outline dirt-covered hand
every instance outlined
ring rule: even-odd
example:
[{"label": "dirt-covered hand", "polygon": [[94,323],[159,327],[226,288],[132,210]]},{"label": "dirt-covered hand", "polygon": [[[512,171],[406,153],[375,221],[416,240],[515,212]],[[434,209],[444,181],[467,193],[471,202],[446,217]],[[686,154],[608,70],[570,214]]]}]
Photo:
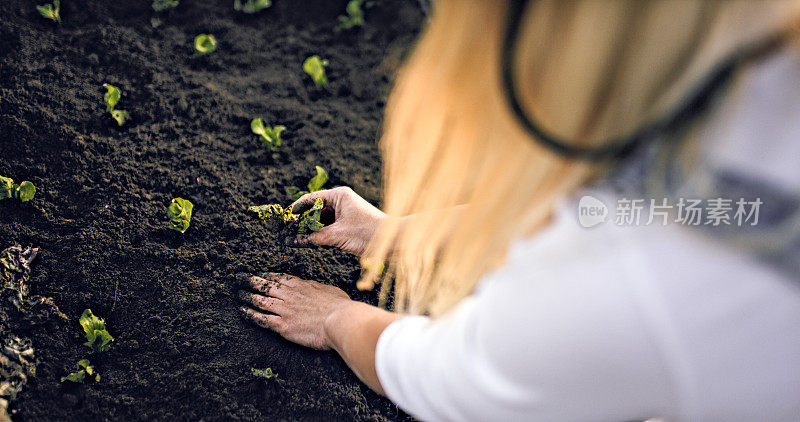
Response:
[{"label": "dirt-covered hand", "polygon": [[304,195],[291,205],[293,213],[300,213],[310,208],[317,198],[322,198],[325,205],[333,208],[335,216],[333,223],[317,231],[307,235],[299,235],[295,238],[287,238],[287,244],[296,247],[323,246],[334,246],[356,255],[362,255],[381,221],[386,218],[385,214],[365,200],[348,187],[338,187],[333,189],[320,191]]},{"label": "dirt-covered hand", "polygon": [[250,277],[245,290],[239,291],[239,299],[248,305],[241,308],[246,316],[259,326],[273,330],[285,338],[298,344],[320,350],[328,350],[333,346],[325,331],[325,321],[336,311],[354,302],[345,292],[337,287],[306,280],[284,274],[270,273],[262,277]]}]

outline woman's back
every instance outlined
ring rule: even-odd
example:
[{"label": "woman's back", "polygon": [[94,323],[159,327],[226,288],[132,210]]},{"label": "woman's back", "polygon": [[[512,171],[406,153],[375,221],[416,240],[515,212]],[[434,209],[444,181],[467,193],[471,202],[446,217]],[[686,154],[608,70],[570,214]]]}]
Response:
[{"label": "woman's back", "polygon": [[[649,206],[642,207],[639,223],[625,218],[634,197],[605,188],[582,192],[594,197],[611,209],[608,221],[590,229],[580,226],[578,196],[561,207],[553,224],[536,237],[515,243],[504,266],[483,279],[476,294],[436,321],[421,317],[404,319],[391,325],[381,337],[376,354],[377,373],[388,396],[410,412],[429,420],[627,420],[663,417],[679,420],[795,420],[800,413],[800,276],[795,271],[798,260],[797,237],[777,253],[783,258],[769,261],[718,238],[702,228],[656,218],[648,224]],[[731,175],[797,199],[800,195],[800,119],[800,59],[793,50],[770,57],[739,80],[700,131],[703,149],[721,153],[702,157],[712,174]],[[754,229],[755,207],[764,212],[777,204],[747,202],[746,225]],[[714,224],[704,213],[698,225]],[[729,218],[735,215],[737,197],[732,200]],[[681,198],[668,198],[672,206]],[[429,376],[415,376],[421,370]]]}]

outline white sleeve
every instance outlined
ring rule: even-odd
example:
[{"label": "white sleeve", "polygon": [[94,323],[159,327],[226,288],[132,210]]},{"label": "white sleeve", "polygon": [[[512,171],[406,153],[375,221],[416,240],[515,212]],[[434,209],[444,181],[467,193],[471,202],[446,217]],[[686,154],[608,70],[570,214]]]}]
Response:
[{"label": "white sleeve", "polygon": [[404,317],[387,327],[380,337],[376,350],[376,368],[379,379],[388,397],[410,414],[427,421],[503,420],[548,421],[638,420],[672,416],[676,399],[669,369],[654,340],[638,301],[626,283],[636,275],[620,270],[619,262],[631,257],[620,256],[612,260],[583,258],[581,265],[548,265],[552,270],[532,273],[530,264],[507,267],[482,282],[479,290],[448,313],[436,319],[419,316]]}]

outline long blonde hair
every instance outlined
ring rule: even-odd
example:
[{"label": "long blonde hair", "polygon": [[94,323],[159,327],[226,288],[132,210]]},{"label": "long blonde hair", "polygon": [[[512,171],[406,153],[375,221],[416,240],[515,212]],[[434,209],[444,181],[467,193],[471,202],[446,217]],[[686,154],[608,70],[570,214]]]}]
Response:
[{"label": "long blonde hair", "polygon": [[[382,279],[382,298],[393,292],[396,310],[439,315],[471,293],[481,276],[501,263],[511,242],[544,226],[555,202],[602,173],[607,166],[565,159],[538,145],[520,126],[505,102],[501,85],[501,48],[507,21],[507,2],[498,0],[437,0],[428,26],[398,78],[388,104],[381,146],[384,160],[384,210],[391,218],[380,228],[363,261],[366,270],[358,287],[369,288]],[[797,8],[797,2],[633,0],[583,1],[543,0],[530,2],[515,45],[517,91],[525,108],[553,133],[582,145],[595,145],[630,133],[643,124],[676,104],[712,66],[745,43],[773,34]],[[384,272],[377,266],[374,262],[387,262]],[[446,211],[461,204],[461,212]]]}]

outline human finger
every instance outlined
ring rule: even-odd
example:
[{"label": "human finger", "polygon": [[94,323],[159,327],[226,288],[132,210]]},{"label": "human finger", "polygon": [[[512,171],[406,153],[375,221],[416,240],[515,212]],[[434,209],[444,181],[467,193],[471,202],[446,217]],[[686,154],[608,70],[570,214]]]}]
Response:
[{"label": "human finger", "polygon": [[281,317],[277,315],[273,315],[259,312],[248,307],[245,306],[240,308],[246,318],[250,320],[254,323],[264,328],[270,329],[276,331],[281,321]]},{"label": "human finger", "polygon": [[257,309],[262,311],[269,312],[280,315],[282,310],[283,300],[274,297],[270,297],[245,291],[239,291],[238,296],[241,301],[248,304]]}]

